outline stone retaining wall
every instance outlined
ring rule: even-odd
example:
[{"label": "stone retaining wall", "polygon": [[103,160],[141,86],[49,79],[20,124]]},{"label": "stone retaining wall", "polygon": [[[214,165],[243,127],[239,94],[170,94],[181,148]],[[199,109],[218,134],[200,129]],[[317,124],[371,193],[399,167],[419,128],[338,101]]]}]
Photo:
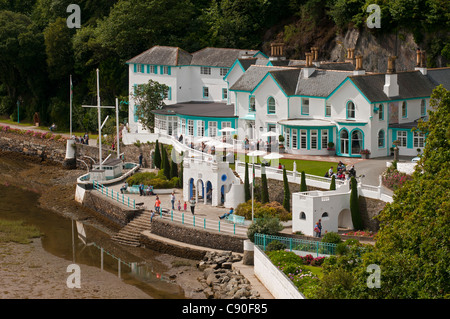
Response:
[{"label": "stone retaining wall", "polygon": [[195,228],[178,224],[176,223],[159,219],[154,219],[151,232],[157,235],[189,244],[206,247],[214,249],[225,250],[241,253],[243,252],[243,242],[248,238],[234,236],[222,233],[207,231],[200,228]]}]

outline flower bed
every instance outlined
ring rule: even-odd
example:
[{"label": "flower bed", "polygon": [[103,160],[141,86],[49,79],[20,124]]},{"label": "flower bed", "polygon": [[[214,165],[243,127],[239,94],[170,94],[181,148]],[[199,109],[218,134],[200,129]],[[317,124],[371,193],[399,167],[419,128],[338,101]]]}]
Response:
[{"label": "flower bed", "polygon": [[64,137],[59,134],[53,134],[49,132],[44,132],[28,130],[24,130],[16,128],[12,128],[9,126],[0,125],[0,131],[2,132],[28,136],[36,138],[43,139],[65,143],[66,142],[68,138]]},{"label": "flower bed", "polygon": [[372,238],[377,234],[370,231],[351,231],[346,233],[345,233],[342,235],[347,236],[364,237],[370,237]]},{"label": "flower bed", "polygon": [[382,181],[383,185],[390,189],[395,191],[396,190],[402,187],[402,185],[406,182],[413,179],[412,178],[411,176],[404,173],[400,172],[393,166],[391,166],[383,173],[382,177]]},{"label": "flower bed", "polygon": [[294,284],[300,292],[308,298],[312,296],[311,291],[317,287],[320,281],[318,274],[321,272],[320,269],[314,272],[306,268],[306,265],[311,266],[321,266],[325,258],[321,257],[315,258],[311,255],[303,256],[299,256],[292,252],[289,252],[282,250],[272,251],[265,252],[275,266],[283,272]]}]

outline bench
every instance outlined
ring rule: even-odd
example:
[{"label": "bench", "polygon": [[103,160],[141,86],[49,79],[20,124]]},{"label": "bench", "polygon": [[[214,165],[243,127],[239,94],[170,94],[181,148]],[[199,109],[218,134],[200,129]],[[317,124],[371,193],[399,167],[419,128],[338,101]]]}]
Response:
[{"label": "bench", "polygon": [[225,220],[236,224],[240,224],[243,225],[245,221],[245,217],[236,215],[234,214],[232,214],[225,217]]}]

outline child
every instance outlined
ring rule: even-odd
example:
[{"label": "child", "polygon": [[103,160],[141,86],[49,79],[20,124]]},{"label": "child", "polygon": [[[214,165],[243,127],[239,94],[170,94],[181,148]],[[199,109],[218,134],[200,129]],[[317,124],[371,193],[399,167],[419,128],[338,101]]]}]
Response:
[{"label": "child", "polygon": [[185,212],[187,208],[187,204],[185,201],[184,203],[184,210]]},{"label": "child", "polygon": [[178,202],[178,210],[181,211],[181,203],[179,199]]}]

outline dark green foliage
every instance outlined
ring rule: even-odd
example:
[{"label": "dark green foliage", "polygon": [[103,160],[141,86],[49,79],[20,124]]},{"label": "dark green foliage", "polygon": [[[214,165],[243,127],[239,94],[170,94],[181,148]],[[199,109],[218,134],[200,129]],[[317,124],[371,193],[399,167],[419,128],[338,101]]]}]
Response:
[{"label": "dark green foliage", "polygon": [[265,173],[264,173],[262,174],[261,175],[261,202],[264,204],[269,202],[269,194],[268,190],[267,177]]},{"label": "dark green foliage", "polygon": [[301,172],[301,177],[300,192],[306,192],[308,190],[307,187],[306,180],[306,176],[304,171]]},{"label": "dark green foliage", "polygon": [[271,235],[275,235],[284,228],[280,222],[278,218],[275,218],[269,217],[267,218],[257,219],[256,221],[249,226],[247,233],[248,238],[253,242],[254,242],[254,234],[258,233],[262,234]]},{"label": "dark green foliage", "polygon": [[321,242],[327,243],[331,243],[338,244],[342,242],[342,240],[338,233],[334,232],[329,232],[325,234],[324,234],[321,240]]},{"label": "dark green foliage", "polygon": [[164,176],[165,174],[166,178],[170,180],[171,178],[171,167],[168,156],[167,152],[162,143],[161,146],[162,164],[163,162],[162,167],[164,171]]},{"label": "dark green foliage", "polygon": [[156,140],[154,154],[154,164],[156,168],[161,169],[161,163],[162,165],[161,157],[161,153],[159,144],[158,140]]},{"label": "dark green foliage", "polygon": [[354,230],[362,230],[363,228],[362,220],[360,211],[359,206],[359,196],[357,190],[357,182],[356,180],[353,176],[351,179],[351,185],[350,204],[350,208],[353,226]]},{"label": "dark green foliage", "polygon": [[283,206],[289,213],[290,209],[290,197],[291,197],[288,180],[287,177],[286,170],[287,169],[283,168],[283,179],[284,191]]},{"label": "dark green foliage", "polygon": [[170,161],[171,165],[171,169],[170,178],[177,177],[178,177],[178,167],[177,163],[172,160]]},{"label": "dark green foliage", "polygon": [[249,169],[247,161],[245,164],[245,173],[244,184],[245,196],[245,200],[246,202],[250,200],[251,200],[250,184],[249,181]]},{"label": "dark green foliage", "polygon": [[333,174],[330,185],[330,190],[336,190],[336,184],[335,177]]},{"label": "dark green foliage", "polygon": [[267,244],[266,251],[273,251],[282,250],[286,249],[286,245],[276,240],[272,240],[268,245]]}]

